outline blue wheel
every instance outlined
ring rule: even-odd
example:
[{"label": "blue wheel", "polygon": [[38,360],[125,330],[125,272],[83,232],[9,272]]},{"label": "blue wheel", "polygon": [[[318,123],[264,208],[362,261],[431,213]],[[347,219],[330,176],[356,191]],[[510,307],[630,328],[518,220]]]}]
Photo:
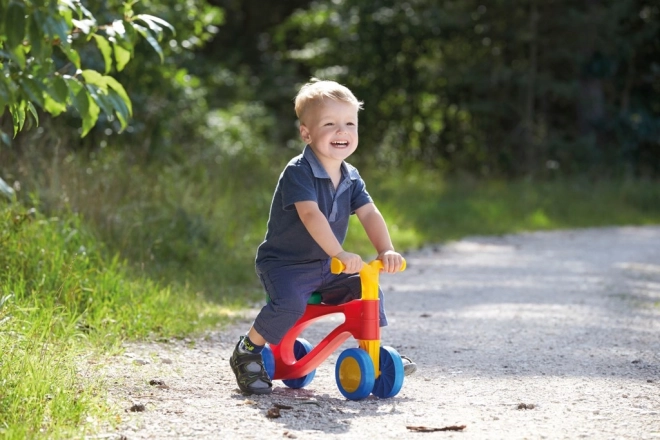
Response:
[{"label": "blue wheel", "polygon": [[[302,338],[297,338],[294,344],[294,349],[293,349],[296,360],[299,360],[312,351],[313,347],[308,341]],[[303,388],[311,382],[315,376],[316,370],[313,371],[306,375],[302,377],[294,379],[287,379],[282,381],[286,386],[295,389],[299,388]]]},{"label": "blue wheel", "polygon": [[340,392],[349,400],[359,400],[368,396],[371,392],[374,386],[375,378],[373,363],[367,352],[359,348],[352,348],[346,350],[341,353],[337,361],[335,374],[336,382]]},{"label": "blue wheel", "polygon": [[271,381],[275,374],[275,361],[273,353],[268,344],[267,343],[261,353],[265,369],[271,379]]},{"label": "blue wheel", "polygon": [[403,363],[399,354],[394,348],[385,346],[380,348],[380,375],[375,381],[373,390],[373,394],[380,398],[389,398],[395,396],[399,392],[402,387],[404,379],[404,372]]}]

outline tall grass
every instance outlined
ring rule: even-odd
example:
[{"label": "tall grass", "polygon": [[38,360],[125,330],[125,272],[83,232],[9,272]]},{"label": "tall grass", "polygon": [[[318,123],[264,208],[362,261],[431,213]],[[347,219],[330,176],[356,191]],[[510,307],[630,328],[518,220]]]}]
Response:
[{"label": "tall grass", "polygon": [[24,155],[15,169],[24,170],[23,174],[14,176],[22,182],[23,199],[29,194],[39,202],[42,211],[53,213],[70,212],[79,213],[94,229],[96,234],[110,252],[119,254],[128,261],[134,271],[170,285],[184,286],[214,300],[245,302],[254,296],[244,286],[258,287],[254,269],[255,249],[263,238],[270,200],[272,182],[277,178],[276,172],[257,156],[194,156],[185,161],[145,166],[133,164],[129,155],[114,151],[99,151],[90,157],[80,154],[54,151],[51,156],[37,152]]},{"label": "tall grass", "polygon": [[[660,224],[660,182],[651,180],[611,180],[593,181],[577,177],[553,181],[477,181],[466,179],[448,180],[433,172],[420,170],[413,173],[388,172],[372,170],[366,174],[368,188],[386,219],[396,246],[403,250],[410,250],[431,243],[439,243],[471,235],[505,234],[526,231],[624,225]],[[349,238],[363,254],[373,253],[356,220],[352,219],[353,224]]]},{"label": "tall grass", "polygon": [[7,204],[0,201],[0,295],[2,302],[0,309],[0,432],[3,438],[69,438],[91,416],[100,414],[104,409],[98,395],[98,384],[82,380],[77,372],[76,359],[82,352],[117,347],[125,338],[170,337],[184,335],[227,319],[227,310],[207,302],[190,291],[160,285],[144,277],[135,277],[118,257],[110,257],[104,247],[81,221],[80,215],[70,214],[59,217],[48,217],[18,204]]}]

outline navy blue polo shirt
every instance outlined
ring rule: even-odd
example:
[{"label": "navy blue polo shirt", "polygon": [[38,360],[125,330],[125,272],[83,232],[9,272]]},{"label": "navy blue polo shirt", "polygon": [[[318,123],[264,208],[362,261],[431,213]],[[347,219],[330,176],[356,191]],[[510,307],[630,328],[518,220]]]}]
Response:
[{"label": "navy blue polo shirt", "polygon": [[359,208],[372,201],[363,181],[356,168],[345,162],[341,166],[342,177],[336,191],[329,176],[310,147],[306,146],[302,154],[293,158],[280,175],[271,204],[266,236],[257,251],[256,264],[258,271],[265,272],[276,267],[328,259],[329,257],[311,236],[300,219],[294,204],[303,201],[314,201],[327,219],[334,234],[338,241],[343,244],[348,228],[349,216]]}]

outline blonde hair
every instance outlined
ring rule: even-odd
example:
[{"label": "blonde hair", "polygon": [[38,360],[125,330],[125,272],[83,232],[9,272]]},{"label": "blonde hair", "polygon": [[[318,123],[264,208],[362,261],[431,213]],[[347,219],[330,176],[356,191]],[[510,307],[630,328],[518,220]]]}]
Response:
[{"label": "blonde hair", "polygon": [[304,115],[311,106],[319,104],[326,98],[332,99],[336,101],[347,102],[356,106],[358,110],[363,109],[363,102],[358,100],[348,88],[334,81],[311,78],[309,83],[302,86],[295,98],[295,111],[298,118],[302,123]]}]

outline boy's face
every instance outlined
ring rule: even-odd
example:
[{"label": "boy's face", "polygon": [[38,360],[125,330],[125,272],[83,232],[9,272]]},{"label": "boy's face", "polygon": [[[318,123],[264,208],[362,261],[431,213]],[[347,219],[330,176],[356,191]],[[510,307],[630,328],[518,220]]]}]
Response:
[{"label": "boy's face", "polygon": [[324,101],[314,106],[307,111],[300,126],[300,133],[303,141],[310,145],[323,165],[338,165],[355,151],[358,145],[358,107],[350,103],[325,98]]}]

